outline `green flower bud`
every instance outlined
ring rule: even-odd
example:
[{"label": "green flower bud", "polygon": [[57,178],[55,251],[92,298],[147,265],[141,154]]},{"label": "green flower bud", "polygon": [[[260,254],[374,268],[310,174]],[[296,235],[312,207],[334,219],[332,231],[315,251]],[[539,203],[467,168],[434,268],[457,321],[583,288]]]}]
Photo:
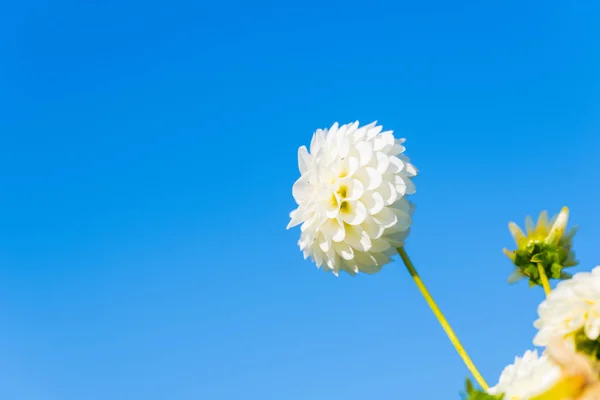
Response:
[{"label": "green flower bud", "polygon": [[543,286],[538,265],[542,265],[548,279],[569,279],[571,275],[562,270],[579,264],[572,249],[572,239],[576,232],[576,227],[565,234],[568,221],[569,213],[568,207],[564,207],[559,214],[549,222],[547,211],[542,211],[535,226],[531,217],[526,217],[526,234],[513,222],[509,223],[509,229],[517,245],[517,250],[503,249],[504,254],[509,258],[516,268],[509,278],[509,283],[513,283],[523,278],[528,278],[531,287],[536,285]]}]

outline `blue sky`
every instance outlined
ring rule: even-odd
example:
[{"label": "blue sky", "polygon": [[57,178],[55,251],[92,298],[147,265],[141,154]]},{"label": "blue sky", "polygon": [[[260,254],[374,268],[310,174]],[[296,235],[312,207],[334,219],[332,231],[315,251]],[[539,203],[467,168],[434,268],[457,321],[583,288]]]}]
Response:
[{"label": "blue sky", "polygon": [[457,398],[467,372],[399,261],[391,264],[376,276],[338,277],[318,271],[297,249],[298,229],[285,231],[289,211],[295,208],[290,188],[297,177],[296,147],[309,143],[313,130],[336,122],[378,121],[407,140],[407,152],[421,172],[417,182],[417,213],[406,249],[489,383],[514,356],[531,347],[536,307],[543,291],[505,284],[511,269],[500,248],[512,245],[506,223],[546,209],[556,213],[565,204],[572,209],[571,221],[581,227],[574,244],[583,270],[600,264],[599,180],[600,78],[599,3],[590,0],[517,2],[453,1],[239,2],[157,1],[47,2],[34,0],[3,5],[0,21],[0,398],[8,400],[192,400],[277,399],[296,400]]}]

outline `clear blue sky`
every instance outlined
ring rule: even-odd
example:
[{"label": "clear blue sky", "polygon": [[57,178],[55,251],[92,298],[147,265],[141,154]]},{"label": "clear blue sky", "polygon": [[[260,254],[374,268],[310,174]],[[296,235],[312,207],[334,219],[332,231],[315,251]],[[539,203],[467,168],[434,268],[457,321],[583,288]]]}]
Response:
[{"label": "clear blue sky", "polygon": [[309,143],[313,130],[338,122],[377,120],[407,139],[408,154],[420,170],[417,182],[417,212],[407,250],[490,384],[513,357],[530,347],[537,304],[543,291],[505,284],[511,269],[500,248],[512,245],[506,223],[546,209],[556,213],[565,204],[572,208],[572,221],[582,227],[574,242],[584,270],[599,264],[600,144],[600,7],[597,1],[356,1],[251,2],[153,1],[30,1],[5,3],[0,14],[0,393],[2,400],[318,400],[457,399],[467,372],[399,262],[388,265],[379,275],[338,278],[319,271],[297,251],[298,229],[284,230],[294,205],[290,187],[298,176],[296,147]]}]

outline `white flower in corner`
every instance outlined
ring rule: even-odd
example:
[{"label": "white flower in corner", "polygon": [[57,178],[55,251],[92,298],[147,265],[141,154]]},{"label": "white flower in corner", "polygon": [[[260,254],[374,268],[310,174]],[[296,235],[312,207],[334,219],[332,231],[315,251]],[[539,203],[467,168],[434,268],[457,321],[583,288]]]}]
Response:
[{"label": "white flower in corner", "polygon": [[546,355],[538,356],[537,350],[533,351],[529,350],[521,357],[515,357],[514,363],[506,367],[501,374],[498,384],[494,387],[489,389],[489,394],[504,394],[503,400],[527,400],[532,398],[545,392],[554,386],[561,378],[562,372],[560,367],[556,364]]},{"label": "white flower in corner", "polygon": [[341,269],[355,275],[359,272],[374,273],[391,260],[390,256],[401,246],[408,235],[414,206],[405,197],[416,192],[411,178],[417,175],[417,171],[404,154],[403,139],[395,139],[391,131],[382,132],[382,127],[374,123],[361,127],[356,123],[339,126],[336,122],[330,129],[318,130],[313,135],[309,152],[305,146],[300,147],[298,153],[299,168],[301,176],[293,185],[293,195],[299,207],[290,214],[291,219],[288,228],[301,224],[301,236],[298,243],[306,258],[310,257],[317,265],[337,275]]},{"label": "white flower in corner", "polygon": [[574,275],[571,279],[561,282],[538,307],[539,319],[535,321],[534,326],[539,330],[533,341],[536,346],[547,346],[550,340],[555,336],[566,338],[573,338],[579,341],[584,340],[597,341],[600,336],[600,265],[589,272],[581,272]]}]

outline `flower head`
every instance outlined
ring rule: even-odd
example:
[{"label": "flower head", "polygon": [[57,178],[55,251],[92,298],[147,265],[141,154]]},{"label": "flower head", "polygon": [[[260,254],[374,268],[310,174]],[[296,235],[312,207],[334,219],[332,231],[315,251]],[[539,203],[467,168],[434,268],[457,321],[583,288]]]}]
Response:
[{"label": "flower head", "polygon": [[561,368],[545,355],[539,356],[536,349],[533,351],[529,350],[521,357],[516,357],[514,363],[506,367],[501,374],[498,384],[494,387],[489,389],[489,394],[504,394],[503,400],[529,400],[551,388],[561,377]]},{"label": "flower head", "polygon": [[600,265],[589,272],[577,273],[570,279],[560,283],[538,307],[539,318],[535,321],[534,326],[539,330],[533,341],[536,346],[546,346],[554,336],[569,339],[580,351],[591,355],[596,358],[600,358]]},{"label": "flower head", "polygon": [[417,175],[417,171],[404,154],[404,139],[395,139],[391,131],[382,132],[382,127],[374,123],[361,127],[356,123],[339,126],[336,122],[330,129],[318,130],[314,133],[310,146],[310,153],[304,145],[298,151],[300,177],[293,186],[293,195],[298,205],[297,209],[291,212],[288,228],[301,224],[301,236],[298,243],[306,258],[310,257],[318,266],[337,275],[341,269],[353,275],[359,272],[374,273],[391,260],[390,256],[401,246],[408,235],[414,207],[405,197],[416,192],[411,178]]},{"label": "flower head", "polygon": [[509,279],[511,283],[525,277],[529,278],[530,286],[542,285],[539,266],[543,266],[543,271],[549,279],[564,279],[571,276],[562,269],[578,265],[572,247],[572,239],[576,232],[576,228],[565,234],[569,211],[565,206],[549,223],[547,211],[542,211],[535,226],[531,217],[526,217],[526,235],[513,221],[509,225],[509,229],[517,245],[517,250],[511,251],[503,248],[504,252],[517,268]]}]

